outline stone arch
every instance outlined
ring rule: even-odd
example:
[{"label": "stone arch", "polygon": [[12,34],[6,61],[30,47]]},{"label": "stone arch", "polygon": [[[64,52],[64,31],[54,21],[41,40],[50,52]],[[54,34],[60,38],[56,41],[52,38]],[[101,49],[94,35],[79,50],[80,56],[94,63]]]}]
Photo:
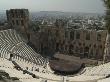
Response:
[{"label": "stone arch", "polygon": [[10,52],[10,56],[9,60],[12,60],[13,56],[12,52],[11,54]]},{"label": "stone arch", "polygon": [[84,50],[84,57],[87,58],[88,58],[89,54],[89,47],[85,47]]},{"label": "stone arch", "polygon": [[69,53],[72,54],[73,54],[74,47],[71,43],[69,46]]}]

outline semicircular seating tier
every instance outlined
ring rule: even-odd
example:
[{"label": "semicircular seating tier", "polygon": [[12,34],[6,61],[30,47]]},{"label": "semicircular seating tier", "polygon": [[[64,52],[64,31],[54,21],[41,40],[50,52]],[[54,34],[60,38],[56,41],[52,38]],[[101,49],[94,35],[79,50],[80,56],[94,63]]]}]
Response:
[{"label": "semicircular seating tier", "polygon": [[1,52],[0,57],[9,59],[10,58],[10,54],[14,54],[14,57],[18,56],[19,57],[27,60],[37,64],[40,65],[46,65],[47,61],[47,59],[43,58],[40,54],[36,53],[29,45],[27,45],[16,31],[12,29],[10,29],[6,30],[0,31],[0,48],[1,46],[0,52],[0,54]]}]

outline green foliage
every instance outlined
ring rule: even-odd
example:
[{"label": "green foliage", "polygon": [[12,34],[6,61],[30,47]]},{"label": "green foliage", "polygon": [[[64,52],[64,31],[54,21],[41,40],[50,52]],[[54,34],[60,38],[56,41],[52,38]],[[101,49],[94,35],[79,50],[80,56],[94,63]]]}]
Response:
[{"label": "green foliage", "polygon": [[103,0],[105,5],[107,8],[108,9],[110,9],[110,0]]},{"label": "green foliage", "polygon": [[30,27],[31,30],[34,31],[38,31],[40,29],[39,25],[41,24],[38,22],[33,22],[32,20]]},{"label": "green foliage", "polygon": [[106,25],[109,35],[110,33],[110,0],[103,0],[104,3],[106,8],[106,16],[105,17]]}]

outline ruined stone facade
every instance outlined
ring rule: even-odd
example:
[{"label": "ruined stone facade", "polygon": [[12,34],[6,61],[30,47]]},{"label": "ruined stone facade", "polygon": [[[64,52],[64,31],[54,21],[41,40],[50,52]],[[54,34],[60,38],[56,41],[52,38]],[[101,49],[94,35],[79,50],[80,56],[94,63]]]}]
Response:
[{"label": "ruined stone facade", "polygon": [[103,59],[103,57],[105,46],[107,31],[105,30],[98,30],[100,31],[93,30],[89,30],[85,29],[87,30],[81,29],[79,29],[75,30],[71,29],[67,31],[66,44],[68,47],[64,47],[68,49],[65,50],[69,52],[66,52],[72,55],[78,56],[84,58],[88,58],[99,59]]},{"label": "ruined stone facade", "polygon": [[[54,27],[50,26],[44,26],[46,27],[42,27],[39,32],[35,33],[38,35],[32,34],[31,35],[31,39],[30,39],[33,44],[35,44],[35,45],[38,50],[38,52],[42,52],[42,54],[46,54],[45,53],[49,54],[50,51],[53,54],[57,52],[59,52],[65,54],[81,57],[82,58],[103,59],[103,57],[105,45],[106,38],[107,32],[106,30],[100,30],[98,31],[94,30],[80,29],[64,28],[59,28],[52,26]],[[36,41],[33,42],[33,38],[34,39],[37,38]]]},{"label": "ruined stone facade", "polygon": [[33,44],[36,49],[37,52],[46,55],[52,55],[58,52],[65,54],[81,57],[82,58],[103,59],[103,57],[105,46],[107,31],[105,30],[97,30],[99,31],[94,30],[80,29],[67,28],[66,24],[67,23],[61,20],[57,20],[55,24],[56,25],[42,25],[40,26],[40,30],[35,32],[30,32],[28,33],[29,15],[29,11],[26,9],[9,9],[11,10],[7,10],[7,19],[9,24],[14,28],[19,31],[20,31],[20,33],[25,35],[27,36],[29,41]]},{"label": "ruined stone facade", "polygon": [[10,26],[11,24],[11,27],[15,29],[21,33],[25,36],[29,35],[28,34],[29,18],[29,13],[28,9],[11,9],[6,11],[7,17],[7,19]]}]

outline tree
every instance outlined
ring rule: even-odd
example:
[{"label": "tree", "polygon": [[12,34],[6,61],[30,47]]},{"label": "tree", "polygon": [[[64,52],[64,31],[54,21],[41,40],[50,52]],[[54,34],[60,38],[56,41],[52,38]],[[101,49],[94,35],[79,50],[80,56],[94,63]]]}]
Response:
[{"label": "tree", "polygon": [[106,25],[105,25],[107,29],[107,35],[105,45],[105,49],[104,54],[103,63],[108,62],[110,61],[110,0],[103,0],[104,3],[106,8],[106,14],[105,19]]},{"label": "tree", "polygon": [[105,18],[106,26],[107,29],[109,34],[110,34],[110,0],[103,0],[106,8],[106,14]]}]

